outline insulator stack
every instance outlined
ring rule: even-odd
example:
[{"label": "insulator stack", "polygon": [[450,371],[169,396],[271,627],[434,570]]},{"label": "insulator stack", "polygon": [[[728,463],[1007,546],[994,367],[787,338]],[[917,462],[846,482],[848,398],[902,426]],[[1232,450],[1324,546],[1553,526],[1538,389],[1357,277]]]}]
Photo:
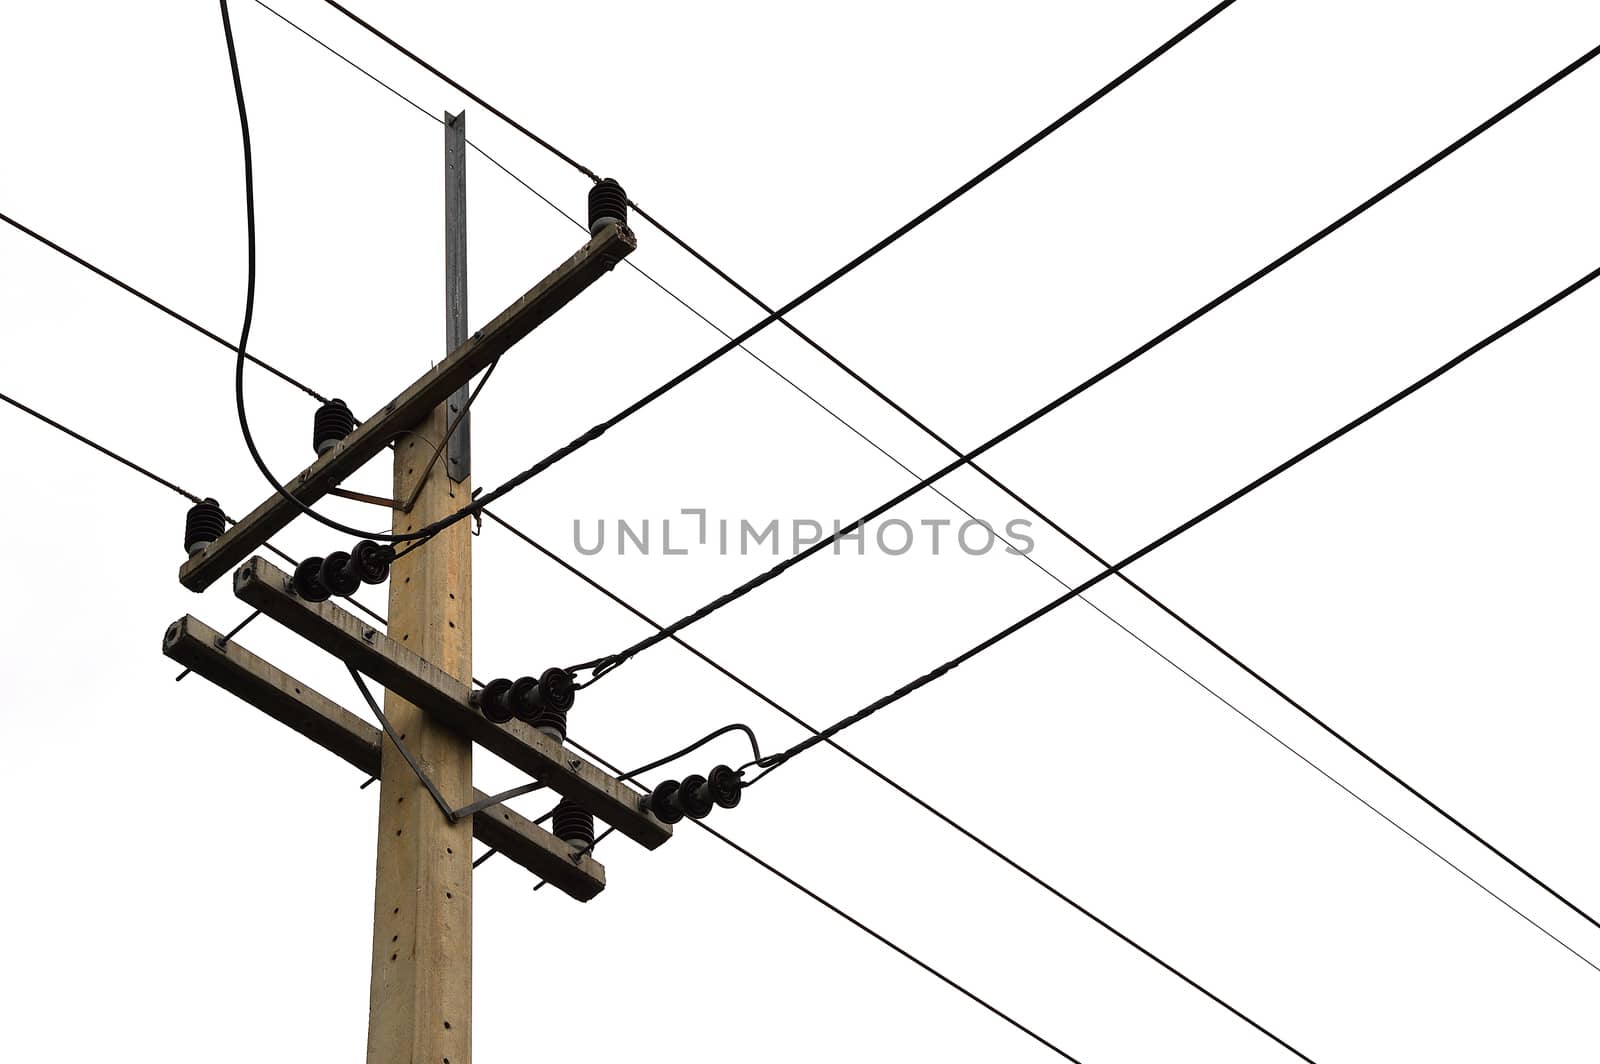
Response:
[{"label": "insulator stack", "polygon": [[667,780],[658,785],[642,799],[641,805],[665,824],[674,824],[686,817],[697,820],[705,819],[714,807],[733,808],[739,804],[744,784],[741,772],[723,764],[712,769],[710,776],[690,775],[681,780]]},{"label": "insulator stack", "polygon": [[588,202],[589,228],[592,236],[597,234],[607,224],[627,225],[627,197],[621,185],[613,178],[604,178],[589,189]]},{"label": "insulator stack", "polygon": [[484,687],[473,692],[470,697],[470,704],[479,710],[485,718],[494,723],[503,724],[513,719],[514,713],[509,705],[507,696],[513,685],[511,680],[501,678],[489,681]]},{"label": "insulator stack", "polygon": [[569,800],[563,799],[555,808],[551,820],[553,834],[572,845],[582,848],[591,847],[595,840],[595,824],[593,814]]},{"label": "insulator stack", "polygon": [[529,724],[558,742],[565,742],[567,712],[574,703],[576,690],[570,673],[558,668],[549,668],[537,679],[527,675],[517,680],[495,679],[473,695],[473,704],[492,722],[504,724],[514,717]]},{"label": "insulator stack", "polygon": [[312,556],[299,563],[294,571],[293,582],[296,593],[307,601],[322,602],[334,595],[351,596],[363,583],[379,584],[387,579],[395,551],[392,546],[378,544],[370,540],[361,540],[350,552],[336,551],[326,556]]},{"label": "insulator stack", "polygon": [[322,567],[324,559],[319,556],[314,556],[305,559],[296,566],[292,579],[294,590],[299,597],[309,602],[321,602],[330,598],[332,593],[322,578]]},{"label": "insulator stack", "polygon": [[741,774],[727,765],[718,765],[710,771],[707,785],[712,800],[720,807],[730,809],[736,807],[740,802],[744,785]]},{"label": "insulator stack", "polygon": [[373,585],[381,584],[388,578],[390,566],[394,559],[396,552],[392,545],[381,545],[371,540],[361,540],[351,549],[351,563],[360,580],[365,583]]},{"label": "insulator stack", "polygon": [[342,399],[334,398],[320,406],[314,415],[313,440],[316,455],[321,456],[354,431],[355,421],[352,413]]},{"label": "insulator stack", "polygon": [[349,596],[359,589],[361,582],[359,575],[350,565],[351,555],[343,551],[335,551],[325,557],[319,571],[319,578],[324,586],[334,595]]},{"label": "insulator stack", "polygon": [[184,538],[185,552],[192,557],[202,551],[222,535],[226,527],[226,519],[216,499],[206,498],[189,509],[186,514]]}]

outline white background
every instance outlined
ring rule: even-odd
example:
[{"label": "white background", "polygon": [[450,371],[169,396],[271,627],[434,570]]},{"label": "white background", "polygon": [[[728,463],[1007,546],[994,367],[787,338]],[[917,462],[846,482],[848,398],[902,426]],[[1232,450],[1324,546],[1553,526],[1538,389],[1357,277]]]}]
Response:
[{"label": "white background", "polygon": [[[0,407],[12,485],[0,531],[8,608],[0,614],[0,796],[6,804],[0,998],[8,1060],[353,1061],[364,1051],[376,793],[342,763],[159,655],[162,629],[187,611],[224,630],[246,613],[222,582],[198,598],[175,583],[185,501],[13,410]],[[1417,845],[1085,604],[1075,602],[848,733],[845,744],[1320,1062],[1600,1060],[1597,971]],[[1242,2],[961,202],[794,314],[799,325],[959,445],[971,447],[1127,351],[1346,210],[1600,41],[1600,6],[1576,2]],[[1130,571],[1158,596],[1588,911],[1600,910],[1594,661],[1595,288],[1584,292]],[[627,191],[768,301],[787,300],[1062,112],[1205,10],[1178,0],[1132,4],[359,4],[363,13]],[[1127,554],[1600,264],[1596,63],[1312,251],[989,456],[989,469],[1106,555]],[[475,878],[476,1059],[1053,1060],[1047,1050],[697,830],[656,851],[606,841],[607,892],[580,906],[497,858]],[[5,4],[0,79],[7,114],[0,208],[227,336],[238,332],[245,234],[237,121],[215,4]],[[719,828],[1089,1064],[1285,1061],[1290,1055],[831,751],[816,749],[713,821]],[[254,138],[260,237],[255,352],[366,415],[443,354],[440,128],[248,0],[234,16]],[[505,501],[499,511],[657,618],[677,617],[771,563],[771,557],[577,556],[572,519],[660,518],[694,506],[731,518],[851,520],[910,478],[746,355],[736,352]],[[10,229],[0,230],[0,388],[241,515],[266,495],[236,432],[229,353]],[[1044,603],[1060,589],[1017,557],[819,557],[691,630],[690,641],[815,724],[847,714]],[[475,483],[496,484],[706,353],[722,338],[628,269],[619,269],[508,356],[474,412]],[[1107,582],[1090,599],[1577,952],[1600,964],[1600,933],[1394,785],[1128,589]],[[613,651],[650,630],[491,524],[475,542],[477,676],[516,675]],[[747,720],[775,750],[804,733],[676,647],[662,646],[579,698],[573,734],[618,763],[638,764],[730,720]],[[580,244],[582,233],[476,155],[469,162],[472,326],[480,326]],[[921,473],[948,455],[799,342],[771,328],[750,347]],[[285,0],[281,10],[438,114],[465,101],[326,6]],[[635,260],[732,333],[760,313],[643,223]],[[269,462],[285,476],[307,463],[312,400],[254,369],[246,393]],[[581,216],[588,181],[473,106],[470,136],[567,211]],[[240,641],[354,709],[360,700],[332,658],[261,620]],[[945,490],[996,524],[1025,514],[970,472]],[[1094,575],[1095,564],[1039,526],[1037,559],[1069,581]],[[303,520],[276,540],[297,556],[349,545]],[[896,512],[910,522],[956,514],[927,492]],[[510,786],[517,774],[480,755],[479,786]],[[677,770],[746,756],[731,738]],[[382,511],[334,501],[328,512],[381,526]],[[385,489],[384,459],[352,486]]]}]

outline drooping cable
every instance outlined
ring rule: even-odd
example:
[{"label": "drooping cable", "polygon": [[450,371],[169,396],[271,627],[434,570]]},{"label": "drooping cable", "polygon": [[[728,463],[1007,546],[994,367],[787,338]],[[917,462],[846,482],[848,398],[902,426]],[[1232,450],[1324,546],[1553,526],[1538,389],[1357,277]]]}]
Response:
[{"label": "drooping cable", "polygon": [[1112,566],[941,665],[791,747],[764,759],[761,766],[767,770],[753,779],[752,784],[801,753],[945,675],[978,654],[1043,617],[1099,583],[1221,511],[1432,382],[1591,283],[1600,273],[1597,267],[1421,377],[1204,510],[1142,546]]},{"label": "drooping cable", "polygon": [[241,433],[252,461],[277,494],[297,508],[300,512],[326,526],[360,539],[370,539],[383,542],[404,542],[417,536],[359,529],[323,515],[293,495],[273,473],[261,455],[250,428],[244,393],[245,352],[253,318],[256,281],[256,229],[254,196],[253,159],[246,104],[227,0],[219,0],[224,35],[237,108],[242,146],[246,231],[246,290],[240,341],[236,347],[237,353],[234,386],[236,411]]},{"label": "drooping cable", "polygon": [[593,678],[598,679],[631,658],[751,592],[845,536],[856,533],[869,522],[996,447],[1133,362],[1294,259],[1363,214],[1600,55],[1600,46],[1596,46],[1365,200],[1112,363],[979,445],[845,526],[667,626],[662,630],[600,660]]}]

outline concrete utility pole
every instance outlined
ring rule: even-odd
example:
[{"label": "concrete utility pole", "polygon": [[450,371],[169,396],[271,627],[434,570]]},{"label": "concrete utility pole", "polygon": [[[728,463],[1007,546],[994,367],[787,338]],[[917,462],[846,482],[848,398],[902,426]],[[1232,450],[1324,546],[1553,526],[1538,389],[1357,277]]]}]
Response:
[{"label": "concrete utility pole", "polygon": [[[381,779],[367,1057],[374,1064],[447,1061],[469,1064],[471,1042],[472,918],[472,828],[469,821],[449,822],[440,812],[397,750],[385,739]],[[461,521],[395,562],[390,575],[389,634],[462,683],[471,684],[471,522]],[[393,528],[407,532],[449,515],[471,499],[470,469],[455,479],[445,461],[432,461],[434,448],[444,448],[453,412],[465,407],[466,384],[395,443],[393,480],[395,500],[416,499],[410,511],[393,510]],[[385,713],[448,801],[459,808],[472,800],[472,742],[390,691],[385,694]],[[464,115],[445,116],[446,354],[456,349],[466,336],[466,300]],[[464,416],[449,443],[465,438],[468,428]]]},{"label": "concrete utility pole", "polygon": [[[371,541],[299,561],[292,575],[251,554],[301,513],[296,503],[275,493],[230,528],[214,499],[191,509],[179,581],[199,592],[232,570],[234,595],[385,687],[384,709],[369,701],[383,732],[190,615],[167,627],[163,653],[380,780],[367,1058],[371,1064],[470,1064],[472,963],[472,840],[476,838],[580,902],[604,891],[606,874],[580,836],[556,824],[559,837],[503,804],[513,792],[486,797],[472,785],[472,748],[477,743],[637,844],[654,849],[672,835],[639,791],[565,746],[560,730],[538,725],[536,707],[492,712],[472,683],[471,519],[457,520],[392,560],[387,632],[332,600],[384,579],[382,568],[356,564],[380,549]],[[467,333],[464,115],[445,116],[446,356],[359,424],[335,401],[317,412],[317,461],[284,483],[306,507],[333,493],[391,508],[391,528],[401,536],[463,512],[472,496],[467,410],[470,382],[635,249],[620,185],[603,181],[591,195],[589,240],[480,330]],[[393,446],[393,498],[384,499],[345,490],[341,482]],[[546,680],[526,677],[515,689],[539,691]]]}]

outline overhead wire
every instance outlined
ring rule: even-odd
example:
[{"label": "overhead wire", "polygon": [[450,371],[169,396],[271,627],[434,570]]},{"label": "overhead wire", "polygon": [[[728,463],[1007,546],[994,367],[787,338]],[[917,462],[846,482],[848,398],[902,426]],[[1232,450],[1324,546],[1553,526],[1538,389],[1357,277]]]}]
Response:
[{"label": "overhead wire", "polygon": [[748,594],[849,534],[857,532],[869,522],[996,447],[1138,359],[1339,230],[1399,190],[1600,55],[1597,45],[1357,205],[1129,352],[1039,408],[845,526],[824,537],[657,632],[599,660],[590,682],[600,678],[636,655]]},{"label": "overhead wire", "polygon": [[417,535],[365,530],[341,522],[320,513],[292,493],[272,471],[261,454],[250,427],[244,391],[245,352],[254,315],[257,263],[256,249],[257,235],[255,211],[253,154],[246,104],[227,0],[218,0],[236,105],[242,146],[243,180],[246,232],[246,285],[242,324],[234,377],[234,397],[239,428],[249,455],[259,471],[279,496],[292,504],[303,514],[326,526],[357,538],[388,542],[406,542]]},{"label": "overhead wire", "polygon": [[[1050,613],[1123,568],[1134,563],[1223,510],[1434,381],[1591,283],[1600,273],[1597,267],[1500,327],[1439,366],[1254,479],[1232,493],[1154,539],[1086,581],[929,672],[784,751],[764,758],[762,767],[770,771],[792,760],[795,756],[939,678],[966,661]],[[750,783],[765,779],[765,772]]]},{"label": "overhead wire", "polygon": [[[100,267],[52,240],[7,214],[0,212],[1,221],[92,272],[124,291],[230,350],[238,351],[234,344],[216,333]],[[321,402],[328,402],[327,398],[294,377],[245,351],[244,357],[280,379]]]},{"label": "overhead wire", "polygon": [[[194,503],[202,502],[201,497],[114,450],[94,440],[30,406],[4,393],[0,393],[1,400],[98,452],[139,473],[151,481]],[[262,546],[292,566],[297,564],[297,560],[266,540]],[[387,623],[383,616],[352,597],[346,600],[381,623]],[[236,520],[224,513],[224,520],[229,524],[237,524]],[[244,623],[253,619],[253,613]]]}]

